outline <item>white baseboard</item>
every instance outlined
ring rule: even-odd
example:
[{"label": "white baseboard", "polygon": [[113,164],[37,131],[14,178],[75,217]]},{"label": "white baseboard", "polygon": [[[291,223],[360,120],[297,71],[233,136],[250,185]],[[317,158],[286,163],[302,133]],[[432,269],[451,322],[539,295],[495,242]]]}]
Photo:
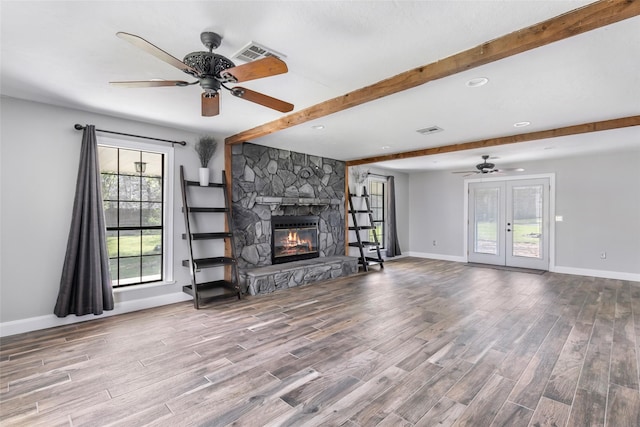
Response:
[{"label": "white baseboard", "polygon": [[416,252],[412,252],[408,252],[408,256],[416,257],[421,258],[425,258],[439,260],[458,262],[467,262],[466,258],[462,256],[458,256],[439,254],[428,253]]},{"label": "white baseboard", "polygon": [[621,272],[577,268],[560,266],[556,266],[550,269],[551,272],[574,275],[587,276],[610,279],[633,281],[640,282],[640,274]]},{"label": "white baseboard", "polygon": [[[577,268],[558,266],[551,266],[549,271],[556,273],[604,278],[609,279],[633,281],[640,282],[640,274],[621,272]],[[436,254],[416,252],[408,252],[408,256],[432,259],[466,263],[467,261],[464,257]]]},{"label": "white baseboard", "polygon": [[59,318],[53,314],[42,316],[0,323],[0,337],[8,336],[37,330],[83,322],[145,309],[191,300],[193,298],[186,293],[180,292],[168,294],[153,297],[133,300],[116,303],[113,310],[104,312],[100,315],[94,315],[92,314],[81,316],[70,315],[63,318]]}]

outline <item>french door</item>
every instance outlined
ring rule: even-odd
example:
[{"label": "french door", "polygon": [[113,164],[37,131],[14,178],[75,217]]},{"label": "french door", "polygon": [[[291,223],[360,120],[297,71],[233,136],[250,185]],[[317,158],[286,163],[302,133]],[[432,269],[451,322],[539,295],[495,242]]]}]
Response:
[{"label": "french door", "polygon": [[469,198],[468,261],[489,264],[547,270],[549,266],[549,178],[495,181],[469,184]]}]

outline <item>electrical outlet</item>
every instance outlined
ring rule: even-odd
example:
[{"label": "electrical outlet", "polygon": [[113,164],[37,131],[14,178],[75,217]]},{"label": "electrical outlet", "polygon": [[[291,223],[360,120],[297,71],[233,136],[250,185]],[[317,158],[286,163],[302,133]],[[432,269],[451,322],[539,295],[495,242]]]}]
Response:
[{"label": "electrical outlet", "polygon": [[435,240],[433,240],[433,246],[437,246],[437,241]]},{"label": "electrical outlet", "polygon": [[606,252],[601,252],[600,254],[600,258],[602,259],[606,259],[607,255]]}]

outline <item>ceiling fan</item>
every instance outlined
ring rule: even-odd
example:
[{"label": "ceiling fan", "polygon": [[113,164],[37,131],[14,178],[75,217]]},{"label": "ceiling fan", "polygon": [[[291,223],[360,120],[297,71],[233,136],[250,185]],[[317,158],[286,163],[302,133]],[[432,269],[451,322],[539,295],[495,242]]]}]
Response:
[{"label": "ceiling fan", "polygon": [[211,51],[220,46],[223,37],[213,32],[201,32],[201,40],[208,51],[198,51],[187,54],[182,61],[169,54],[141,37],[124,32],[118,32],[116,36],[179,69],[198,80],[191,82],[176,80],[122,81],[110,82],[111,85],[130,88],[145,87],[177,86],[181,87],[199,84],[203,90],[201,97],[202,107],[202,116],[209,117],[219,115],[220,91],[221,86],[235,96],[281,112],[288,112],[293,110],[294,106],[286,102],[246,88],[237,86],[231,88],[227,85],[285,73],[289,70],[286,65],[279,57],[271,56],[237,66],[230,59]]},{"label": "ceiling fan", "polygon": [[452,173],[457,174],[466,174],[463,176],[469,176],[473,174],[487,174],[491,173],[512,172],[521,172],[525,170],[522,168],[510,168],[496,169],[494,163],[487,162],[489,155],[482,155],[483,162],[476,165],[477,170],[465,171],[456,171]]}]

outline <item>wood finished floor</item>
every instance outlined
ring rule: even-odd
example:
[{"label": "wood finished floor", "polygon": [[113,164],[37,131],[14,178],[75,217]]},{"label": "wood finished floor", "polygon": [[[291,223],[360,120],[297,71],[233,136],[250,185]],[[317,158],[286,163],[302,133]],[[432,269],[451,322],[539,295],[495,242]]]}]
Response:
[{"label": "wood finished floor", "polygon": [[1,383],[0,405],[2,426],[140,426],[315,426],[493,426],[640,426],[638,361],[640,337],[640,283],[547,273],[542,275],[468,267],[459,263],[407,258],[386,263],[384,270],[278,292],[264,296],[215,302],[196,312],[188,302],[88,322],[4,338],[0,349]]}]

